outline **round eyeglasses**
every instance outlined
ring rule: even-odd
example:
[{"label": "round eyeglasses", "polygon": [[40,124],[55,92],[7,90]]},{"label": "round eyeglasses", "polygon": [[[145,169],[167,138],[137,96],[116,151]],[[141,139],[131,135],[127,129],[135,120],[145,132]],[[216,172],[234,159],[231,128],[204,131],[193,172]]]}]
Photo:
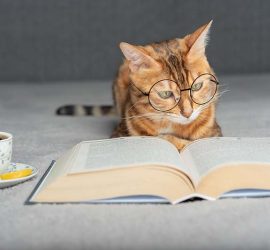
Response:
[{"label": "round eyeglasses", "polygon": [[170,110],[177,106],[180,101],[181,97],[181,92],[188,91],[193,102],[199,105],[205,104],[212,100],[215,95],[217,91],[217,85],[219,84],[217,80],[213,74],[206,73],[197,77],[193,82],[190,88],[185,89],[181,89],[178,83],[172,80],[168,79],[164,79],[157,82],[152,86],[148,93],[143,92],[134,85],[140,92],[148,97],[149,102],[153,108],[159,111],[165,112]]}]

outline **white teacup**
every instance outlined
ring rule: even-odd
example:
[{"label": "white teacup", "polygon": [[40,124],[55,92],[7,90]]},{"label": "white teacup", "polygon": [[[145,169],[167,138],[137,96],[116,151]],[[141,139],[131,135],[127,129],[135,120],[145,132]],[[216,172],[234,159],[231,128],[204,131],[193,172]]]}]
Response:
[{"label": "white teacup", "polygon": [[0,173],[3,172],[8,169],[9,165],[10,167],[12,152],[12,141],[13,137],[11,134],[4,132],[0,132]]}]

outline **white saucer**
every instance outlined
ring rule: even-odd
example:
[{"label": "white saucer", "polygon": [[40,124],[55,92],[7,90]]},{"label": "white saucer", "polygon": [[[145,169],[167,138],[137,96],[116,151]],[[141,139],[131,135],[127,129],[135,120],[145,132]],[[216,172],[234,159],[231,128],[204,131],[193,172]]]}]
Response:
[{"label": "white saucer", "polygon": [[32,174],[21,178],[12,179],[8,180],[0,180],[0,189],[3,188],[4,188],[19,184],[20,183],[30,179],[37,175],[38,171],[37,169],[33,167],[26,164],[20,163],[11,163],[9,167],[8,168],[7,172],[12,171],[20,170],[23,169],[28,168],[32,169]]}]

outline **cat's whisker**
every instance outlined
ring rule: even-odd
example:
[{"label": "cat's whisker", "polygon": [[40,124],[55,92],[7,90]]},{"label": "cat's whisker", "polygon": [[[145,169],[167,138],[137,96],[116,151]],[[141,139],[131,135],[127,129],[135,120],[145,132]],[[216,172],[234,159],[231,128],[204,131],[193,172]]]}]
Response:
[{"label": "cat's whisker", "polygon": [[222,83],[222,84],[217,85],[220,87],[225,87],[226,85],[226,88],[229,84]]},{"label": "cat's whisker", "polygon": [[166,113],[165,112],[165,116],[176,117],[178,117],[176,114]]},{"label": "cat's whisker", "polygon": [[121,118],[121,119],[125,120],[139,118],[147,118],[151,117],[149,118],[155,117],[159,117],[162,115],[160,114],[146,114],[142,115],[138,115],[125,117]]},{"label": "cat's whisker", "polygon": [[[153,118],[149,118],[154,122],[157,122],[161,120],[161,117],[157,117]],[[144,118],[142,117],[136,117],[131,119],[135,119],[139,121],[145,119],[145,116]],[[129,120],[128,118],[127,120]]]},{"label": "cat's whisker", "polygon": [[217,100],[212,99],[212,100],[205,104],[200,107],[200,112],[201,112],[208,108],[211,104],[215,102]]},{"label": "cat's whisker", "polygon": [[232,90],[228,89],[223,89],[223,90],[219,92],[219,94],[223,94],[227,92],[230,92]]},{"label": "cat's whisker", "polygon": [[131,110],[131,109],[135,107],[135,105],[136,105],[140,102],[142,101],[140,99],[132,105],[128,110],[127,112]]},{"label": "cat's whisker", "polygon": [[230,90],[228,89],[221,91],[217,94],[215,99],[218,98],[222,97],[225,93],[230,92]]}]

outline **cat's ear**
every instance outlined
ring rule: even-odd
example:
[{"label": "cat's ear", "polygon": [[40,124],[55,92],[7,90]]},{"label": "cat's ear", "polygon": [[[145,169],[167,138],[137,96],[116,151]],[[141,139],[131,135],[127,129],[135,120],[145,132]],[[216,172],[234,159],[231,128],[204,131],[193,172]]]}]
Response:
[{"label": "cat's ear", "polygon": [[209,37],[209,32],[213,21],[211,20],[210,22],[204,25],[199,28],[194,32],[191,34],[186,36],[185,39],[186,44],[188,48],[188,52],[187,55],[188,59],[195,60],[205,55],[205,50]]},{"label": "cat's ear", "polygon": [[154,59],[150,56],[148,55],[141,49],[137,46],[132,45],[124,42],[121,42],[119,46],[125,57],[130,63],[129,62],[129,67],[132,72],[138,72],[138,71],[152,68],[156,67],[160,68],[160,64]]}]

